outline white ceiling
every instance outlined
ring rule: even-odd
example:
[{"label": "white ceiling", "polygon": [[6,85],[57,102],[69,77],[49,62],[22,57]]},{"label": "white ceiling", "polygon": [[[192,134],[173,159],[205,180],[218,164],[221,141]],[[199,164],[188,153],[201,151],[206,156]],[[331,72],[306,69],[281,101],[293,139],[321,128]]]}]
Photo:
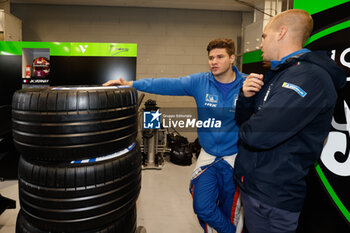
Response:
[{"label": "white ceiling", "polygon": [[[189,9],[212,10],[239,11],[252,11],[253,9],[245,5],[239,3],[235,0],[9,0],[13,3],[34,4],[44,4],[67,5],[73,5],[96,6],[113,6],[136,7],[143,7],[166,8]],[[240,0],[242,1],[250,3],[254,5],[256,3],[264,0]]]}]

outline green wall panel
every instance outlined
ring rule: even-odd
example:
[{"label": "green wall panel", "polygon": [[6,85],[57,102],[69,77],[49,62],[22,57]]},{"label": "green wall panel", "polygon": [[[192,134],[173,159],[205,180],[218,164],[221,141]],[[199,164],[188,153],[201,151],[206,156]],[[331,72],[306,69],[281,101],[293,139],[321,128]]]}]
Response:
[{"label": "green wall panel", "polygon": [[76,42],[72,43],[68,42],[30,42],[22,41],[24,42],[10,41],[0,41],[0,55],[22,55],[22,48],[43,48],[50,49],[50,56],[91,56],[114,57],[137,57],[137,44],[129,43],[92,43]]}]

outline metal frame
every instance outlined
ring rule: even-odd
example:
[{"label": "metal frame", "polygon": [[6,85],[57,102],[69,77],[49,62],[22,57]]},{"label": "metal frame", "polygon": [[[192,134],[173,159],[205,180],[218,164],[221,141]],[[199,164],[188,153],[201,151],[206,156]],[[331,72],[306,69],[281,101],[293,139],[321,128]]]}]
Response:
[{"label": "metal frame", "polygon": [[[156,169],[161,170],[164,165],[164,154],[165,152],[169,152],[172,150],[169,148],[167,148],[167,130],[165,129],[156,129],[154,135],[151,139],[149,145],[154,147],[155,149],[147,159],[146,163],[142,165],[142,169]],[[141,152],[143,153],[145,152],[145,148],[144,143],[142,138],[140,145]],[[154,161],[155,156],[160,156],[160,158],[158,158],[158,163],[157,165]],[[161,141],[163,142],[162,144],[158,144],[160,137],[163,137]]]}]

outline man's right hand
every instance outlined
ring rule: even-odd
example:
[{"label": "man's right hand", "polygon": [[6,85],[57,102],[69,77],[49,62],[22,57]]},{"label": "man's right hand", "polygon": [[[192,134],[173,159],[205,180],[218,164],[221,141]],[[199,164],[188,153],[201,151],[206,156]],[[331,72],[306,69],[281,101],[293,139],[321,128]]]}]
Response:
[{"label": "man's right hand", "polygon": [[118,81],[118,79],[114,80],[110,80],[103,84],[101,85],[105,86],[109,86],[122,85],[132,86],[132,81],[127,81],[122,78],[121,77]]},{"label": "man's right hand", "polygon": [[243,84],[242,89],[244,97],[246,97],[248,98],[253,96],[260,91],[262,87],[264,84],[263,80],[263,76],[264,75],[260,74],[251,73],[246,79]]}]

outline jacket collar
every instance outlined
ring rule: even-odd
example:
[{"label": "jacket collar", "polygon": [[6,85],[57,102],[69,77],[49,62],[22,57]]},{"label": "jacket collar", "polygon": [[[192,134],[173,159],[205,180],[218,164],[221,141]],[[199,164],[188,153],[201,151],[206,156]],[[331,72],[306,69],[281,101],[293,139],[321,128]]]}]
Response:
[{"label": "jacket collar", "polygon": [[310,52],[312,52],[308,49],[304,48],[299,50],[298,50],[284,57],[280,60],[279,61],[273,60],[271,60],[271,69],[273,70],[282,64],[287,63],[292,60],[299,57],[304,54]]}]

